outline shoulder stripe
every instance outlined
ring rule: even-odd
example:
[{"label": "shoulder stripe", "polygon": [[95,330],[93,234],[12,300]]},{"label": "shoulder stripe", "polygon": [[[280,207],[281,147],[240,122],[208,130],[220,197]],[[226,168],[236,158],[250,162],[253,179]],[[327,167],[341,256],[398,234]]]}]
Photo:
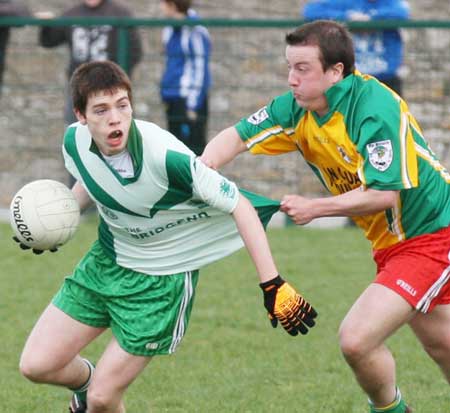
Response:
[{"label": "shoulder stripe", "polygon": [[293,128],[288,128],[284,129],[279,125],[277,125],[271,128],[267,129],[266,129],[260,133],[249,139],[245,142],[247,146],[248,149],[252,148],[254,145],[259,144],[269,138],[275,135],[277,135],[283,132],[287,135],[289,136],[294,134],[294,132],[295,132]]},{"label": "shoulder stripe", "polygon": [[66,132],[64,136],[64,141],[63,145],[67,153],[72,157],[74,152],[76,152],[76,146],[75,139],[76,127],[69,127],[66,131]]},{"label": "shoulder stripe", "polygon": [[429,163],[432,168],[439,173],[441,177],[446,181],[444,182],[450,183],[450,174],[448,170],[426,149],[421,146],[417,143],[416,142],[415,147],[416,151],[419,157],[420,157]]}]

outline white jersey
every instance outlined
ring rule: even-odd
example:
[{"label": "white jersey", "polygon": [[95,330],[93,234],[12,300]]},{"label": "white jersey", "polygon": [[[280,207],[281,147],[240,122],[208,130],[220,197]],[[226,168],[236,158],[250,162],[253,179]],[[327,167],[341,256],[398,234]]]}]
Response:
[{"label": "white jersey", "polygon": [[124,178],[106,162],[94,143],[87,127],[78,123],[71,125],[65,134],[63,150],[66,169],[82,184],[96,204],[100,215],[99,240],[106,253],[115,259],[118,265],[148,274],[161,275],[194,270],[219,259],[241,248],[243,244],[231,214],[239,200],[239,191],[236,185],[202,163],[187,147],[168,132],[151,123],[135,120],[131,126],[127,148],[133,161],[134,177]]}]

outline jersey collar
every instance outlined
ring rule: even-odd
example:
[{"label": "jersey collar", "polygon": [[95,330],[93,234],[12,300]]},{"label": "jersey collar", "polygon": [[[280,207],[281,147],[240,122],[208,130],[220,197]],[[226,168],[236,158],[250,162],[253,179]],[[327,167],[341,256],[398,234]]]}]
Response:
[{"label": "jersey collar", "polygon": [[352,88],[354,78],[354,74],[351,74],[346,77],[331,87],[325,92],[325,96],[328,104],[328,111],[325,115],[321,117],[315,112],[311,112],[314,118],[319,125],[322,125],[328,122],[328,120],[332,117],[336,110],[336,109],[342,100]]},{"label": "jersey collar", "polygon": [[143,161],[143,150],[142,137],[133,118],[131,123],[129,133],[127,145],[127,150],[129,151],[133,164],[134,172],[134,176],[131,178],[124,178],[119,175],[116,171],[111,168],[109,164],[105,161],[93,139],[91,137],[91,142],[90,151],[96,154],[100,157],[116,176],[118,180],[124,184],[135,182],[139,177],[141,173],[142,169]]},{"label": "jersey collar", "polygon": [[328,89],[325,93],[329,108],[329,112],[334,112],[336,108],[341,101],[344,96],[350,91],[353,85],[353,81],[355,76],[354,74],[350,74],[340,81]]}]

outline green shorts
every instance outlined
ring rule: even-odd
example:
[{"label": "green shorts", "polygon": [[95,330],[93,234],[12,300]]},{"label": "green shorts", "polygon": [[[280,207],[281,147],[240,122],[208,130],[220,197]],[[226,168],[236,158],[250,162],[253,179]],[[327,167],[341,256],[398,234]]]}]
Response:
[{"label": "green shorts", "polygon": [[170,275],[156,276],[144,274],[117,265],[113,260],[106,256],[98,242],[96,242],[75,269],[72,275],[65,278],[63,285],[53,299],[53,304],[76,320],[93,327],[110,327],[120,346],[128,353],[141,356],[148,356],[173,353],[185,334],[191,313],[198,277],[198,270]]}]

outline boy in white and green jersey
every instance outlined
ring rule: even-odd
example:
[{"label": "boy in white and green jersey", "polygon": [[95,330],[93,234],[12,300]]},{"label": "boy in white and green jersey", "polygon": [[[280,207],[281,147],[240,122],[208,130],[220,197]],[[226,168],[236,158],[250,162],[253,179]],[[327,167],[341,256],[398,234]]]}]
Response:
[{"label": "boy in white and green jersey", "polygon": [[[64,140],[63,150],[66,167],[77,181],[73,189],[82,209],[94,201],[100,214],[99,237],[62,286],[35,326],[24,348],[20,365],[22,373],[33,381],[67,386],[74,391],[69,411],[96,413],[102,412],[121,413],[125,411],[122,401],[123,393],[145,367],[152,356],[173,353],[186,332],[193,303],[199,268],[229,254],[245,245],[255,265],[263,292],[265,306],[273,327],[279,322],[290,335],[306,334],[315,323],[316,312],[279,274],[272,257],[263,226],[279,208],[278,202],[246,192],[242,195],[235,184],[200,162],[190,150],[170,134],[153,124],[132,119],[131,88],[128,77],[115,63],[105,61],[88,63],[75,70],[71,83],[75,112],[79,121],[68,128]],[[114,336],[95,367],[88,361],[80,358],[79,351],[110,327]]]},{"label": "boy in white and green jersey", "polygon": [[370,412],[406,413],[410,411],[396,386],[394,359],[383,342],[404,324],[409,324],[427,352],[438,363],[450,383],[450,341],[447,334],[450,318],[450,174],[439,161],[425,140],[419,126],[402,98],[376,79],[355,71],[352,40],[344,25],[330,21],[317,21],[303,25],[286,36],[289,92],[275,98],[260,110],[221,132],[206,147],[202,160],[216,169],[246,150],[254,154],[277,155],[297,150],[330,193],[331,197],[312,199],[297,195],[284,195],[280,208],[297,224],[305,224],[319,217],[332,216],[351,216],[372,244],[377,270],[375,281],[362,293],[345,318],[340,329],[340,348],[363,390],[368,394]]},{"label": "boy in white and green jersey", "polygon": [[[65,136],[63,152],[67,169],[78,181],[83,183],[91,199],[95,199],[101,219],[99,230],[99,242],[107,254],[122,266],[148,274],[159,275],[195,270],[237,250],[243,246],[231,213],[235,208],[239,198],[239,191],[235,184],[209,168],[196,158],[186,146],[168,132],[151,123],[132,120],[128,141],[131,175],[124,179],[92,146],[93,141],[87,126],[77,123],[69,127]],[[261,205],[261,213],[267,221],[273,213],[279,209],[279,203],[247,192]]]}]

